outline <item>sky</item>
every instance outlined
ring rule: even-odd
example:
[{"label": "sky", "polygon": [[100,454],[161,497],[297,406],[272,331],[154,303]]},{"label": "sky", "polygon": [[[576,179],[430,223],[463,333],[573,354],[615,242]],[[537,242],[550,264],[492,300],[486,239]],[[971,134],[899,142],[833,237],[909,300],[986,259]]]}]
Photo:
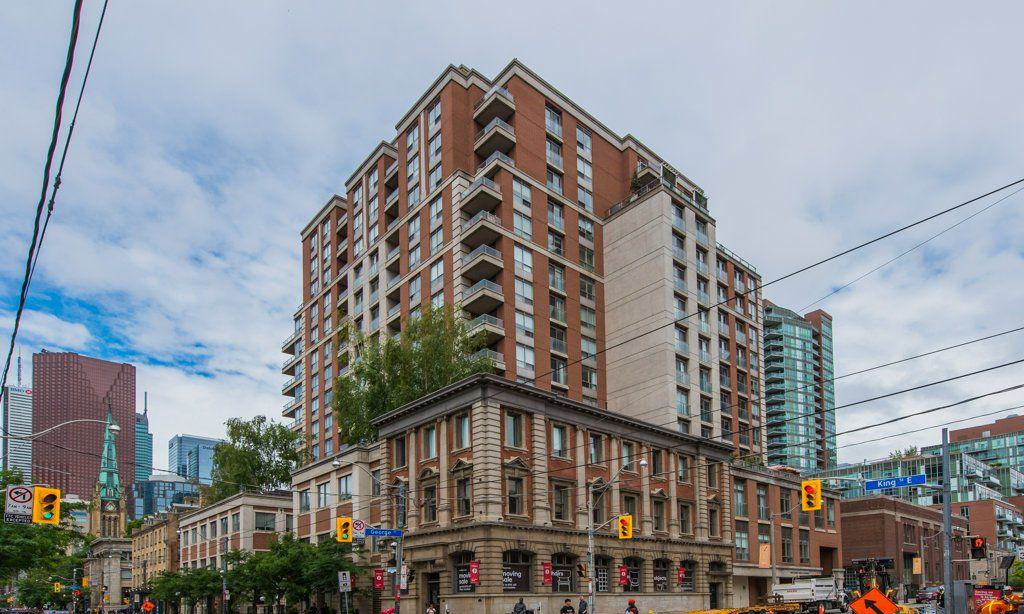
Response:
[{"label": "sky", "polygon": [[[54,214],[30,294],[18,347],[27,360],[39,348],[74,351],[138,366],[138,404],[147,390],[157,469],[166,467],[166,441],[177,432],[221,436],[226,418],[264,414],[281,419],[281,342],[289,335],[300,295],[299,231],[380,140],[394,137],[394,124],[448,64],[465,64],[491,77],[516,56],[619,134],[633,134],[706,190],[721,242],[755,264],[766,282],[825,256],[1024,176],[1024,82],[1017,77],[1024,48],[1019,32],[1024,4],[1005,2],[972,12],[953,2],[847,3],[524,2],[496,10],[478,2],[387,3],[115,2],[110,4]],[[834,316],[837,375],[1022,325],[1024,194],[1011,197],[817,305]],[[72,3],[0,3],[0,220],[0,333],[9,338],[67,41]],[[1024,335],[1018,334],[836,382],[839,405],[1023,357]],[[767,299],[797,310],[995,201],[991,198],[764,290]],[[837,412],[839,432],[1024,382],[1024,367],[1016,366]],[[938,443],[937,429],[880,441],[881,437],[1024,404],[1024,392],[1017,391],[840,438],[840,460],[884,457],[892,448]],[[102,3],[87,0],[74,83],[78,84]]]}]

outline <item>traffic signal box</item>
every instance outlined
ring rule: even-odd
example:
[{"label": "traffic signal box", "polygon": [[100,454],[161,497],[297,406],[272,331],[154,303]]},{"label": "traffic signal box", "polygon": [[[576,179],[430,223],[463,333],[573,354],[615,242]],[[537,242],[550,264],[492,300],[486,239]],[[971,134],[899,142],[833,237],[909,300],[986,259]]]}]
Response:
[{"label": "traffic signal box", "polygon": [[349,517],[338,517],[336,520],[336,537],[337,541],[342,542],[349,543],[353,541],[353,534],[352,519]]},{"label": "traffic signal box", "polygon": [[822,509],[822,497],[821,480],[805,480],[801,482],[801,511],[816,511]]},{"label": "traffic signal box", "polygon": [[58,525],[60,521],[60,511],[61,493],[59,489],[38,486],[34,486],[33,509],[33,523]]},{"label": "traffic signal box", "polygon": [[631,514],[624,514],[619,516],[618,523],[618,539],[631,539],[633,536],[633,518]]},{"label": "traffic signal box", "polygon": [[971,559],[987,559],[987,538],[980,536],[970,536]]},{"label": "traffic signal box", "polygon": [[61,584],[58,582],[54,582],[53,585],[53,592],[56,593],[60,593],[62,590]]}]

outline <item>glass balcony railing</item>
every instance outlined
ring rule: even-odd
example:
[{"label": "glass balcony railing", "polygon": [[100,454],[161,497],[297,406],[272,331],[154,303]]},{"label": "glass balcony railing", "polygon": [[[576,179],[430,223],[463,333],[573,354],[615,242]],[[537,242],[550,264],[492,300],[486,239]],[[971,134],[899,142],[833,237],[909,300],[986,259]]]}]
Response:
[{"label": "glass balcony railing", "polygon": [[500,151],[495,151],[486,158],[486,160],[477,167],[477,172],[486,167],[496,160],[502,161],[511,166],[515,166],[514,161],[506,154]]},{"label": "glass balcony railing", "polygon": [[476,138],[478,140],[483,136],[495,128],[501,128],[510,133],[514,133],[513,127],[499,117],[495,117],[481,130],[477,133]]},{"label": "glass balcony railing", "polygon": [[684,279],[674,278],[674,288],[679,291],[685,293],[687,290],[687,285]]},{"label": "glass balcony railing", "polygon": [[676,371],[676,383],[680,385],[686,386],[690,386],[690,380],[689,376],[686,372]]},{"label": "glass balcony railing", "polygon": [[468,326],[469,331],[473,331],[485,325],[490,325],[503,330],[502,320],[494,316],[487,314],[483,314],[469,321]]},{"label": "glass balcony railing", "polygon": [[494,282],[489,280],[480,280],[469,288],[466,292],[465,297],[467,298],[479,292],[489,290],[497,293],[501,296],[502,290],[501,286]]},{"label": "glass balcony railing", "polygon": [[707,363],[711,363],[711,353],[707,350],[699,350],[699,358],[701,362]]},{"label": "glass balcony railing", "polygon": [[676,339],[675,344],[675,352],[682,354],[689,354],[689,347],[687,341],[679,339]]}]

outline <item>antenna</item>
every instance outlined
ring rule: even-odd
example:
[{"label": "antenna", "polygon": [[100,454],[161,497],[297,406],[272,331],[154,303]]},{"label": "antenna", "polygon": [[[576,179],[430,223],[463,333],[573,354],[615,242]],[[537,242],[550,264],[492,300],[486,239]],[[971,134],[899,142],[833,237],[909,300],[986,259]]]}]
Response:
[{"label": "antenna", "polygon": [[148,391],[144,391],[144,415],[148,415]]}]

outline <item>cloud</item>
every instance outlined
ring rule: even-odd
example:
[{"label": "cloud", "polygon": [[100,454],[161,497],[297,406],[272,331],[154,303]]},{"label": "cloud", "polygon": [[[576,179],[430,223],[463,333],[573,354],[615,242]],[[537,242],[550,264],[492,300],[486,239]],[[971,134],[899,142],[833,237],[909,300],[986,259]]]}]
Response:
[{"label": "cloud", "polygon": [[[51,314],[33,310],[27,310],[23,313],[19,335],[19,345],[23,346],[27,345],[54,350],[67,350],[72,351],[85,350],[94,339],[86,326],[80,323],[67,321]],[[15,316],[15,312],[3,312],[0,316],[4,325],[0,330],[0,335],[9,340],[13,323]]]},{"label": "cloud", "polygon": [[[310,2],[299,5],[218,4],[190,5],[110,7],[29,308],[52,319],[22,339],[32,349],[62,339],[89,353],[139,365],[139,390],[149,390],[157,448],[178,431],[219,433],[229,415],[281,414],[279,342],[289,334],[299,294],[299,230],[325,201],[446,65],[465,63],[490,76],[516,56],[620,134],[631,132],[708,190],[719,240],[757,265],[767,280],[1018,176],[1024,133],[1018,112],[1024,84],[1011,78],[1022,50],[1013,26],[1024,17],[1024,6],[1005,2],[968,15],[955,3],[912,3],[885,7],[792,3],[758,7],[734,2],[705,6],[639,2],[596,10],[581,3],[525,3],[499,20],[470,1],[437,6]],[[819,305],[835,316],[836,372],[842,373],[1020,324],[1022,197],[1016,197]],[[0,109],[5,137],[0,145],[0,249],[0,285],[13,297],[30,226],[68,26],[68,6],[0,4]],[[839,404],[1019,356],[1024,345],[1018,335],[839,382]],[[954,221],[943,219],[766,290],[767,298],[797,309]],[[1015,382],[1022,370],[1010,369],[840,412],[840,431]],[[1024,401],[1022,395],[1010,395],[906,423],[911,428]],[[885,455],[892,441],[841,450],[844,458]],[[90,33],[99,6],[88,5],[83,22]],[[916,443],[937,441],[934,430],[914,437]]]}]

